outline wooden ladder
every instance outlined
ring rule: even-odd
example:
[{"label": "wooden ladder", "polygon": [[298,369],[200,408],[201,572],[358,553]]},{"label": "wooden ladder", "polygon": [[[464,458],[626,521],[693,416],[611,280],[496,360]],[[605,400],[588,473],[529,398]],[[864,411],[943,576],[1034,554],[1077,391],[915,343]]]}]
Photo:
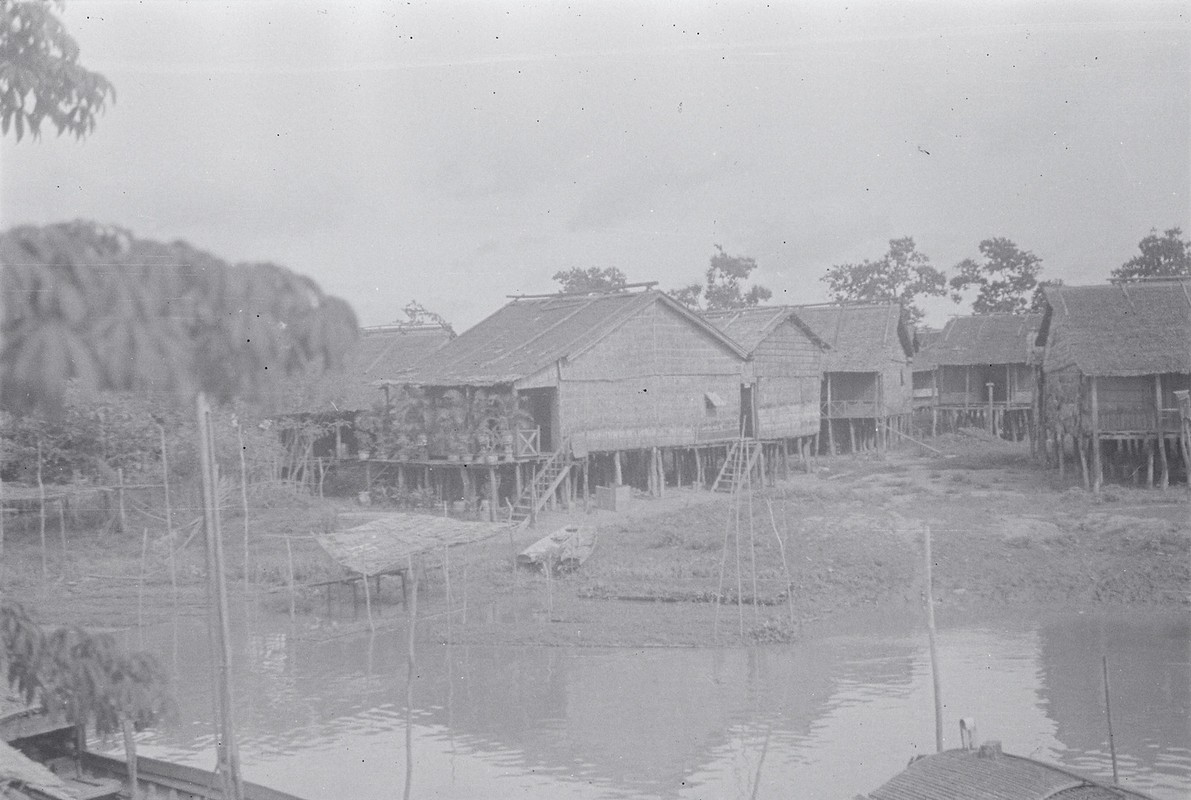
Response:
[{"label": "wooden ladder", "polygon": [[751,485],[751,474],[762,452],[762,443],[754,439],[741,438],[731,445],[724,463],[712,487],[712,491],[735,494],[743,484]]},{"label": "wooden ladder", "polygon": [[533,478],[523,490],[521,495],[513,505],[509,524],[519,528],[531,523],[542,509],[569,472],[572,466],[572,460],[569,455],[570,446],[568,441],[564,441],[561,447],[551,455],[536,471]]}]

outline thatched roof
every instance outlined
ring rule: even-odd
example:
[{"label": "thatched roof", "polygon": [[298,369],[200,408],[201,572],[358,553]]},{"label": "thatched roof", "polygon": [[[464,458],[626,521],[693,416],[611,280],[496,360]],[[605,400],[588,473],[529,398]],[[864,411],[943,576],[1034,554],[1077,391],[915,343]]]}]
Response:
[{"label": "thatched roof", "polygon": [[346,530],[317,536],[317,541],[334,560],[351,571],[367,576],[405,567],[410,557],[442,550],[446,547],[477,542],[508,531],[507,525],[491,523],[463,521],[447,517],[393,512],[374,516],[369,520]]},{"label": "thatched roof", "polygon": [[1044,291],[1048,305],[1039,334],[1039,344],[1045,344],[1044,370],[1050,372],[1074,366],[1087,376],[1135,376],[1170,373],[1191,373],[1191,279],[1075,287],[1047,287]]},{"label": "thatched roof", "polygon": [[1026,364],[1032,362],[1035,343],[1042,320],[1042,314],[988,314],[953,318],[946,324],[941,334],[932,341],[927,357],[939,365],[983,365]]},{"label": "thatched roof", "polygon": [[913,359],[913,372],[932,371],[938,365],[934,359],[933,346],[942,334],[942,329],[924,328],[916,329],[914,335],[916,350]]},{"label": "thatched roof", "polygon": [[286,399],[284,412],[313,412],[366,410],[381,400],[380,382],[387,380],[399,382],[419,363],[452,339],[455,334],[450,328],[435,324],[398,324],[362,329],[360,337],[346,357],[342,368],[325,372],[292,382],[294,395]]},{"label": "thatched roof", "polygon": [[892,359],[898,360],[913,356],[912,336],[902,317],[902,307],[897,303],[863,305],[833,304],[801,306],[794,307],[798,315],[831,348],[824,353],[822,369],[826,372],[879,372],[885,369]]},{"label": "thatched roof", "polygon": [[34,761],[7,744],[0,742],[0,797],[25,798],[31,793],[54,800],[74,800],[77,796],[64,781],[43,765]]},{"label": "thatched roof", "polygon": [[788,306],[756,307],[718,311],[703,312],[702,315],[741,346],[745,351],[751,354],[771,333],[788,320],[801,330],[809,339],[823,349],[827,349],[828,345],[799,317],[795,308]]},{"label": "thatched roof", "polygon": [[725,348],[743,358],[747,356],[738,344],[727,337],[711,324],[663,293],[652,291],[518,298],[444,346],[403,380],[393,382],[432,386],[489,386],[514,383],[564,358],[574,358],[597,343],[635,315],[654,304],[662,304],[685,318],[696,331],[715,340]]}]

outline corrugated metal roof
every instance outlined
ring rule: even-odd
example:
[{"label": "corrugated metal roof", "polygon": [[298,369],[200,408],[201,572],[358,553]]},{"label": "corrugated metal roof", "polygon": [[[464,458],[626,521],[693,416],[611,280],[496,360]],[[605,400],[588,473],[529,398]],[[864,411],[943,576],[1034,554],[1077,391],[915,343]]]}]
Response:
[{"label": "corrugated metal roof", "polygon": [[793,322],[805,335],[822,348],[827,349],[828,345],[799,316],[795,308],[788,306],[754,307],[738,309],[702,312],[701,315],[742,346],[745,351],[751,354],[778,326],[787,320]]},{"label": "corrugated metal roof", "polygon": [[507,525],[459,520],[448,517],[416,514],[387,513],[380,515],[371,515],[371,519],[346,530],[317,536],[318,543],[335,561],[354,572],[364,575],[373,575],[404,567],[410,557],[440,550],[445,547],[477,542],[508,530]]},{"label": "corrugated metal roof", "polygon": [[659,291],[582,295],[561,295],[542,298],[520,298],[514,300],[437,351],[432,358],[413,370],[403,382],[429,386],[487,386],[510,383],[533,374],[565,357],[574,357],[599,341],[637,313],[655,303],[662,303],[688,320],[692,326],[742,358],[747,357],[740,345],[720,332],[716,327]]},{"label": "corrugated metal roof", "polygon": [[1148,798],[1145,794],[1106,785],[1060,768],[1027,758],[999,753],[992,757],[983,757],[973,750],[950,750],[915,760],[907,768],[869,795],[870,800],[997,800],[1116,800]]},{"label": "corrugated metal roof", "polygon": [[910,332],[903,322],[901,305],[897,303],[863,305],[833,304],[794,307],[797,314],[831,348],[824,353],[823,371],[828,372],[880,372],[888,366],[891,353],[903,358],[912,356],[913,348]]},{"label": "corrugated metal roof", "polygon": [[1074,365],[1086,375],[1113,376],[1133,376],[1170,373],[1191,373],[1191,279],[1075,287],[1049,287],[1044,290],[1048,305],[1041,335],[1046,337],[1045,371],[1051,371]]},{"label": "corrugated metal roof", "polygon": [[1037,337],[1042,321],[1042,314],[987,314],[953,318],[948,321],[941,334],[932,341],[928,357],[937,365],[1019,364],[1031,363]]}]

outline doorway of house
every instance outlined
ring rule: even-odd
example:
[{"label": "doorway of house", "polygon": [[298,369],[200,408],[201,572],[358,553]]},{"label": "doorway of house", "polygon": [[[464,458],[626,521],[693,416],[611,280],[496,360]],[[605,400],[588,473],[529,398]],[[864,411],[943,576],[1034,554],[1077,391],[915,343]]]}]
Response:
[{"label": "doorway of house", "polygon": [[756,436],[756,412],[753,385],[741,385],[740,428],[742,436],[746,438],[752,438]]},{"label": "doorway of house", "polygon": [[529,414],[540,431],[540,453],[552,453],[556,445],[556,429],[557,417],[556,413],[557,397],[557,389],[550,387],[523,390],[519,393]]}]

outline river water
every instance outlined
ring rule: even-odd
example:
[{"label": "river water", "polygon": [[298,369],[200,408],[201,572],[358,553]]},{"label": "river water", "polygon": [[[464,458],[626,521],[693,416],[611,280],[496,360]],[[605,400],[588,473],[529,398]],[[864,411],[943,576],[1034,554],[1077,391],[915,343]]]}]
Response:
[{"label": "river water", "polygon": [[[860,618],[838,623],[797,644],[731,649],[622,649],[422,645],[411,681],[407,681],[405,638],[401,629],[314,642],[258,620],[237,634],[236,668],[239,744],[246,777],[309,798],[391,799],[406,794],[415,798],[849,798],[871,790],[905,766],[911,756],[934,751],[932,686],[926,633],[909,620]],[[958,717],[975,717],[979,739],[1000,739],[1007,750],[1111,779],[1100,655],[1109,658],[1115,743],[1122,783],[1170,800],[1191,797],[1191,628],[1187,615],[1121,614],[1024,615],[974,622],[941,620],[938,640],[945,711],[945,747],[958,747]],[[143,752],[210,768],[214,764],[211,687],[205,628],[149,630],[143,643],[159,654],[174,654],[180,712],[174,721],[139,735]]]}]

